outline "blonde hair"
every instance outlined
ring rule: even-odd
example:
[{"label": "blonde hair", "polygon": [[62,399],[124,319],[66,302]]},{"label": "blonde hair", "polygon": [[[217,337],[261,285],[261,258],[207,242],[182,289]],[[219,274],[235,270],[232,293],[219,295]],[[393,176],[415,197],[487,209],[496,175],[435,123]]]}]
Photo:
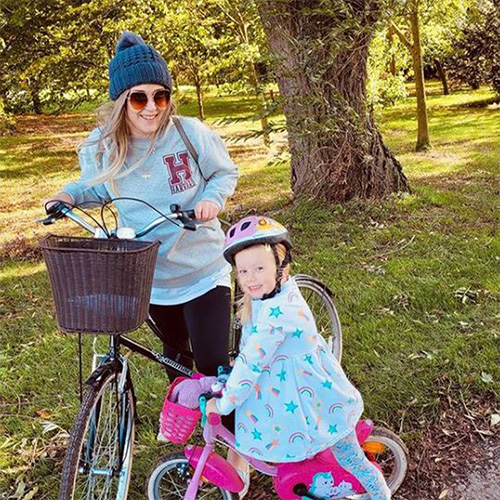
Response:
[{"label": "blonde hair", "polygon": [[[130,143],[130,128],[128,123],[126,110],[128,91],[124,91],[115,101],[107,102],[97,109],[97,120],[101,133],[97,140],[79,144],[78,151],[85,145],[98,145],[95,158],[102,171],[99,175],[89,181],[87,185],[92,186],[109,181],[113,192],[117,194],[116,180],[125,176],[140,167],[154,150],[158,138],[165,132],[171,117],[176,111],[177,107],[175,102],[171,99],[166,110],[161,117],[159,127],[152,136],[150,146],[144,155],[135,163],[125,170],[124,167]],[[108,153],[108,163],[106,167],[102,166],[104,153]]]},{"label": "blonde hair", "polygon": [[[238,307],[237,316],[243,325],[244,324],[248,323],[252,320],[251,316],[252,299],[249,294],[243,294],[243,296],[238,302]],[[287,254],[287,249],[283,244],[279,243],[275,245],[278,256],[278,258],[281,265]],[[288,278],[290,271],[290,264],[289,263],[283,268],[282,280],[282,284]],[[271,245],[267,244],[261,245],[272,251]]]}]

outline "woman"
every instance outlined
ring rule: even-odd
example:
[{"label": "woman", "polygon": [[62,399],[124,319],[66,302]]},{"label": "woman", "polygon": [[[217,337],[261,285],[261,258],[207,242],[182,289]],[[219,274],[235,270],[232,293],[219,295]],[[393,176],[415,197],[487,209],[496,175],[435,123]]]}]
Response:
[{"label": "woman", "polygon": [[[182,209],[194,208],[199,224],[196,232],[185,231],[172,224],[164,223],[148,235],[148,238],[161,240],[151,298],[150,314],[160,330],[165,354],[189,366],[189,360],[178,354],[191,344],[197,369],[207,375],[215,375],[219,365],[228,365],[228,346],[230,303],[230,267],[222,258],[224,236],[217,217],[227,198],[233,193],[237,180],[237,170],[219,136],[195,118],[174,118],[175,106],[171,98],[172,79],[164,59],[137,35],[125,32],[117,44],[116,53],[109,65],[109,94],[112,101],[101,110],[101,120],[79,151],[81,180],[66,185],[58,195],[48,201],[60,200],[73,204],[105,201],[119,196],[140,198],[167,214],[172,203],[179,204]],[[141,228],[158,215],[144,204],[120,199],[116,204],[121,226]]]}]

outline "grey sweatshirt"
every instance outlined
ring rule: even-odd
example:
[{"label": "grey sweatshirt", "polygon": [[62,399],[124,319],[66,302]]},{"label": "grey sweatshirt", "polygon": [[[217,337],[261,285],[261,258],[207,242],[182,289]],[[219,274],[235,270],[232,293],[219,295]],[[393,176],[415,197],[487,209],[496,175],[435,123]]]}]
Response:
[{"label": "grey sweatshirt", "polygon": [[[171,203],[180,204],[182,209],[192,209],[198,201],[207,200],[212,201],[222,208],[226,200],[234,191],[238,176],[236,165],[232,162],[220,137],[197,119],[182,117],[182,124],[198,155],[200,168],[196,164],[174,125],[170,123],[163,136],[158,139],[155,149],[139,168],[116,180],[117,192],[113,193],[108,182],[90,187],[87,182],[103,172],[108,158],[105,153],[100,166],[95,159],[97,148],[96,140],[100,133],[99,129],[94,129],[79,153],[81,180],[66,185],[63,190],[74,198],[76,204],[92,201],[102,201],[119,196],[135,197],[146,201],[167,214]],[[222,257],[224,234],[217,219],[200,224],[195,232],[184,230],[167,221],[144,237],[148,240],[160,239],[161,243],[155,272],[151,302],[158,304],[178,304],[202,295],[222,282],[228,282],[230,267]],[[159,215],[142,203],[122,200],[116,202],[120,226],[130,227],[139,230]],[[144,156],[150,145],[149,139],[132,138],[124,169],[128,168]]]}]

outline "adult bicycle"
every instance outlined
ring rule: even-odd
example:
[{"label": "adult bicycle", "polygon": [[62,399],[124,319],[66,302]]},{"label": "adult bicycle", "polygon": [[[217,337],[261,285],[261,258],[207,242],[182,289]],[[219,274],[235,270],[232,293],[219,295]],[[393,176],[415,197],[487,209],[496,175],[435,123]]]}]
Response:
[{"label": "adult bicycle", "polygon": [[[119,332],[109,335],[109,351],[102,356],[94,352],[92,373],[85,383],[86,389],[78,414],[72,427],[63,466],[59,500],[88,499],[98,499],[121,500],[127,497],[131,477],[136,419],[136,400],[127,357],[122,351],[123,347],[161,365],[175,376],[193,377],[194,372],[179,362],[141,344]],[[46,225],[52,224],[61,219],[68,218],[96,237],[101,238],[106,237],[114,240],[122,234],[127,238],[142,238],[158,226],[168,221],[178,224],[182,229],[196,230],[194,210],[182,210],[176,205],[171,206],[171,213],[161,215],[139,230],[116,229],[111,231],[94,220],[94,225],[75,212],[75,208],[61,202],[52,206],[48,211],[48,216],[40,222]],[[305,275],[297,275],[295,279],[311,309],[318,324],[318,328],[329,344],[334,354],[340,359],[342,348],[341,327],[330,290],[318,280]],[[145,322],[153,332],[159,334],[159,329],[149,317]],[[192,358],[192,354],[173,345],[184,356]],[[104,300],[100,296],[96,303],[87,304],[88,307],[94,307]]]}]

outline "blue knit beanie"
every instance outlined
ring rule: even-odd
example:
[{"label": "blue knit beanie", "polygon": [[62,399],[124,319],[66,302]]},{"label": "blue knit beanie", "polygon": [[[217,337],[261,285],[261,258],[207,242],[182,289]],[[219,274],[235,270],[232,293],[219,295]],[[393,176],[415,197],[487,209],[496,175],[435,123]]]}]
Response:
[{"label": "blue knit beanie", "polygon": [[109,94],[112,101],[116,100],[121,93],[137,85],[155,83],[163,86],[171,92],[172,82],[171,76],[165,61],[154,48],[146,44],[140,36],[130,32],[124,32],[121,37],[116,47],[116,53],[109,63]]}]

